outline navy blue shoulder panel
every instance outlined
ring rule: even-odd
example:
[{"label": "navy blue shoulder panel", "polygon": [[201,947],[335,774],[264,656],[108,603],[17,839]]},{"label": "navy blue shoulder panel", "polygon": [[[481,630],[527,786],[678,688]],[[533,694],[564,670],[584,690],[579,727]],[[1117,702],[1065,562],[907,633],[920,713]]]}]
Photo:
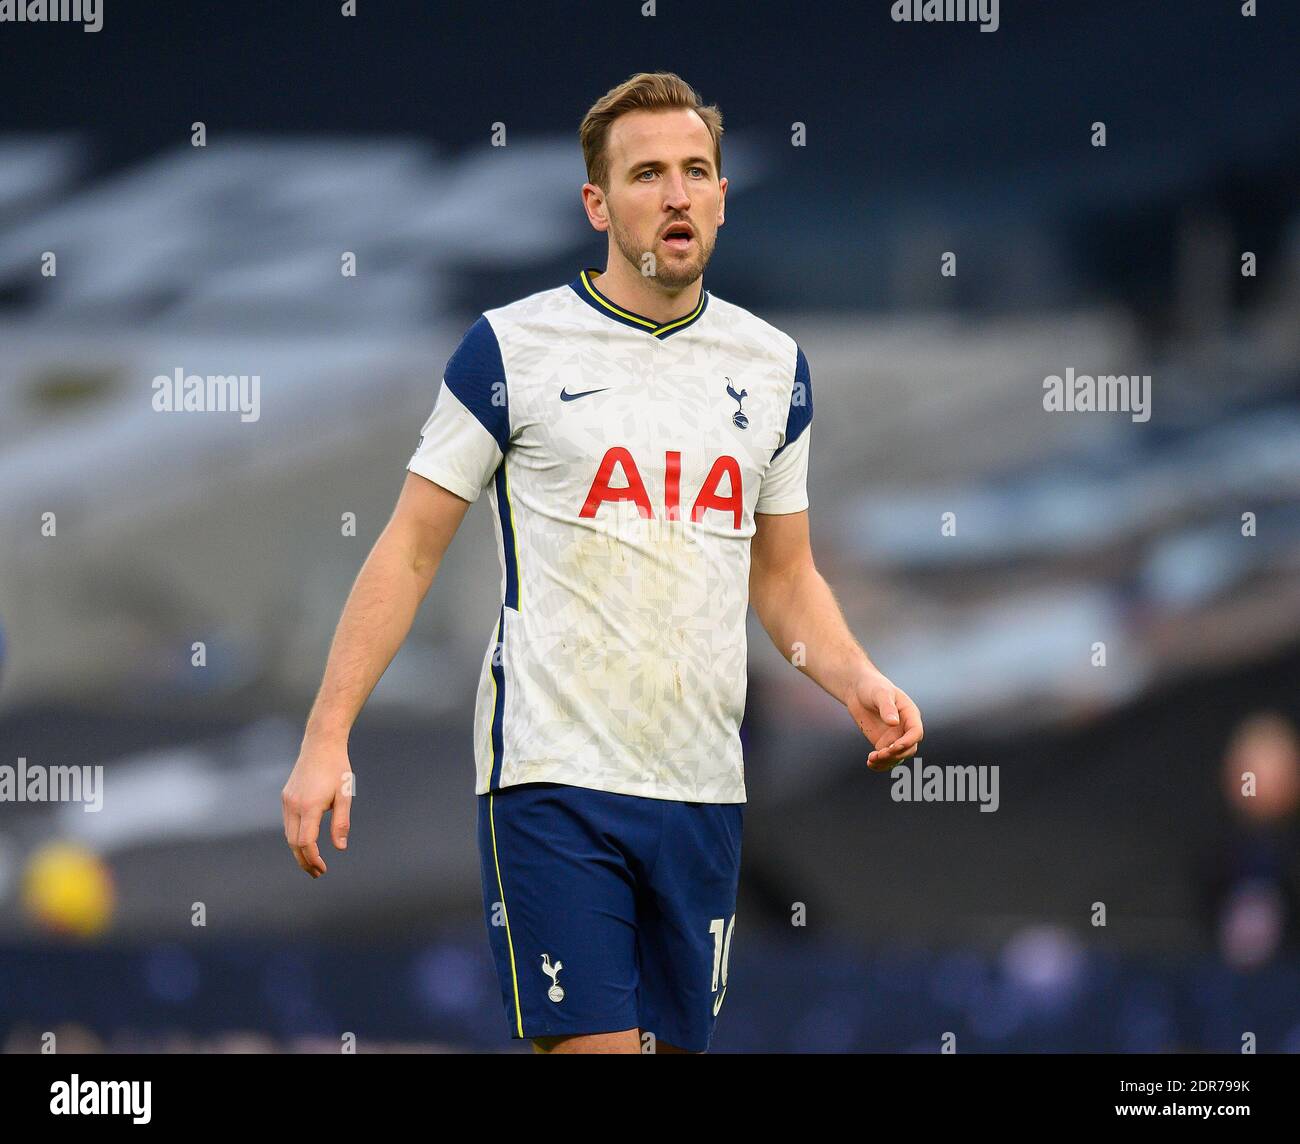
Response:
[{"label": "navy blue shoulder panel", "polygon": [[796,365],[784,440],[771,459],[775,460],[786,447],[795,442],[811,422],[813,414],[812,387],[808,362],[801,348],[796,345]]},{"label": "navy blue shoulder panel", "polygon": [[450,390],[494,438],[503,453],[507,450],[510,434],[508,390],[500,347],[494,329],[485,316],[480,316],[466,333],[447,364],[444,378]]}]

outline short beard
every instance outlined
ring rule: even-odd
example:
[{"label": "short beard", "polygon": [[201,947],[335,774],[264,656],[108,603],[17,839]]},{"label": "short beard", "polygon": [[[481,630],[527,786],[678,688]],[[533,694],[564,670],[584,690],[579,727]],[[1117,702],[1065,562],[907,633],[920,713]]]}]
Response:
[{"label": "short beard", "polygon": [[669,262],[656,256],[654,264],[656,272],[653,276],[643,274],[643,256],[647,253],[620,224],[617,218],[610,212],[611,231],[618,251],[629,265],[646,278],[655,280],[668,290],[678,291],[694,283],[701,277],[711,258],[714,248],[712,244],[706,247],[700,235],[696,233],[697,251],[695,257],[686,262],[677,261]]}]

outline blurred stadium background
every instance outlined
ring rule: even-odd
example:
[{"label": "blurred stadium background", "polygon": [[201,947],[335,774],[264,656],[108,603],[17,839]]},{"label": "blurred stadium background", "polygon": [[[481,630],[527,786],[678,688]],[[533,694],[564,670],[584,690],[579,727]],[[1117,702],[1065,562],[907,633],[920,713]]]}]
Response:
[{"label": "blurred stadium background", "polygon": [[[364,712],[351,744],[358,789],[351,848],[318,883],[303,878],[283,843],[278,800],[346,590],[388,514],[450,350],[479,312],[603,263],[603,243],[581,216],[577,121],[594,98],[635,70],[675,69],[723,109],[730,210],[705,286],[795,335],[810,357],[817,407],[810,495],[818,560],[872,656],[923,708],[926,763],[1000,766],[1000,806],[895,803],[843,709],[785,665],[754,620],[745,735],[749,789],[738,935],[715,1050],[932,1050],[949,1030],[963,1051],[1238,1050],[1247,1031],[1264,1051],[1300,1052],[1300,81],[1300,9],[1276,4],[1247,19],[1233,2],[1002,4],[1000,29],[891,23],[887,3],[781,9],[702,4],[644,19],[638,5],[441,7],[227,5],[211,13],[108,2],[101,33],[56,26],[0,27],[0,765],[104,766],[104,807],[0,801],[0,1045],[21,1053],[56,1031],[61,1050],[334,1051],[346,1029],[367,1049],[511,1049],[484,938],[474,840],[470,728],[476,668],[495,621],[498,577],[487,511],[471,510],[408,641]],[[261,419],[153,413],[151,378],[176,371],[261,375]],[[1152,375],[1152,418],[1045,411],[1043,378],[1077,372]],[[1259,775],[1259,798],[1238,797],[1241,771]],[[1108,147],[1089,146],[1095,120],[1107,122]],[[943,252],[957,253],[957,278],[939,276]],[[357,277],[340,275],[341,252],[357,253]]]}]

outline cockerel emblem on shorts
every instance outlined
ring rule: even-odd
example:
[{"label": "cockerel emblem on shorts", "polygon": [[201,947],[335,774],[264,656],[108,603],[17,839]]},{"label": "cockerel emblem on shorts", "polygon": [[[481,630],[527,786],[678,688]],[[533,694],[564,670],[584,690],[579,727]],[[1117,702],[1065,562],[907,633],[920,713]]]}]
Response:
[{"label": "cockerel emblem on shorts", "polygon": [[558,960],[552,965],[549,954],[543,953],[541,956],[543,972],[551,979],[552,983],[547,992],[548,998],[555,1003],[561,1002],[565,996],[564,990],[558,982],[558,975],[563,967],[563,962]]}]

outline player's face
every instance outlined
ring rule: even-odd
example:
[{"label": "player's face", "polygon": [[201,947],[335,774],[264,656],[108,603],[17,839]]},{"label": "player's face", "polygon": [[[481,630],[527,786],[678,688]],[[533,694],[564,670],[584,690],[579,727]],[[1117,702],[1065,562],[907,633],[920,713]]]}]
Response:
[{"label": "player's face", "polygon": [[[718,177],[713,139],[702,119],[688,108],[657,111],[635,111],[619,117],[611,126],[607,142],[610,161],[610,184],[605,203],[611,234],[621,254],[635,269],[671,289],[681,289],[700,278],[712,254],[719,226],[723,223],[727,180]],[[685,223],[691,233],[682,237],[668,237],[674,226]],[[645,272],[649,261],[653,272]]]}]

